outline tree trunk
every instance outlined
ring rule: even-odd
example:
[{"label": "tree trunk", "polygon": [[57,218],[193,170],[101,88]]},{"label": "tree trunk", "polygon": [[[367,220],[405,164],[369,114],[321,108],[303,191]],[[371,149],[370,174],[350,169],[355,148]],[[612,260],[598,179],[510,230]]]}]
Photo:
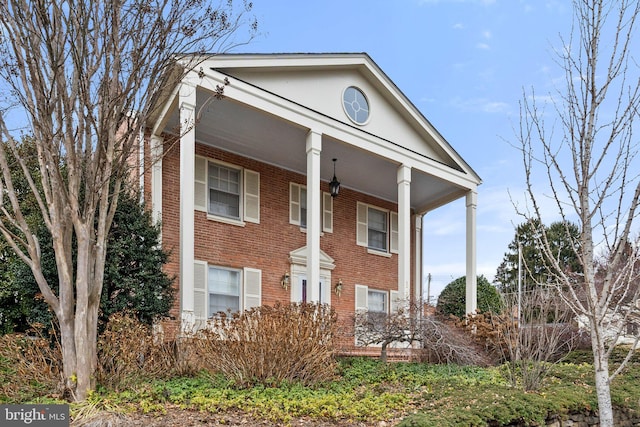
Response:
[{"label": "tree trunk", "polygon": [[387,360],[387,354],[388,342],[384,341],[381,346],[381,350],[380,359],[381,362],[386,364]]},{"label": "tree trunk", "polygon": [[594,328],[592,328],[592,343],[594,358],[595,381],[596,391],[598,401],[599,421],[601,427],[614,427],[612,404],[610,389],[609,371],[607,354],[603,340],[600,334],[595,333]]},{"label": "tree trunk", "polygon": [[94,270],[91,266],[94,253],[91,247],[92,244],[88,227],[82,225],[76,227],[77,244],[78,248],[77,254],[76,281],[75,337],[76,351],[76,373],[77,379],[76,400],[85,400],[88,393],[93,387],[93,374],[95,370],[96,354],[95,335],[91,335],[95,330],[94,324],[97,324],[97,307],[92,307],[91,288],[95,283],[91,274]]},{"label": "tree trunk", "polygon": [[74,335],[74,322],[73,318],[64,319],[57,315],[60,331],[61,346],[64,378],[65,382],[65,386],[68,390],[75,391],[77,381],[75,376],[76,368],[76,351]]}]

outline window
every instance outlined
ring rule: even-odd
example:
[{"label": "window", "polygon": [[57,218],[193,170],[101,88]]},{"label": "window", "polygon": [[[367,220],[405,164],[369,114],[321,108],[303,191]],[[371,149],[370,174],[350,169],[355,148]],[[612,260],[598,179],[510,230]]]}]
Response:
[{"label": "window", "polygon": [[240,308],[240,271],[236,270],[214,267],[209,267],[208,278],[208,312],[210,316],[220,312],[237,312]]},{"label": "window", "polygon": [[209,204],[208,209],[208,213],[240,220],[240,170],[227,167],[209,161],[208,174]]},{"label": "window", "polygon": [[368,289],[368,295],[367,293],[368,301],[367,307],[369,311],[375,312],[379,312],[388,313],[388,306],[387,301],[388,293],[384,291],[380,291]]},{"label": "window", "polygon": [[373,289],[365,285],[361,285],[355,284],[355,310],[362,310],[387,313],[396,311],[399,303],[399,295],[397,290],[392,290],[388,291]]},{"label": "window", "polygon": [[387,250],[387,212],[382,211],[371,207],[369,207],[367,212],[368,218],[368,246],[369,248],[386,252]]},{"label": "window", "polygon": [[[307,229],[307,195],[306,186],[290,182],[289,206],[290,208],[289,214],[290,214],[289,222],[292,224],[299,225],[303,229]],[[323,232],[332,232],[333,214],[332,210],[333,206],[333,199],[330,194],[326,192],[322,192],[321,208],[322,210],[321,220]]]},{"label": "window", "polygon": [[369,104],[367,99],[362,91],[354,86],[350,86],[343,91],[343,107],[345,112],[349,118],[351,120],[355,123],[361,125],[366,123],[369,118]]},{"label": "window", "polygon": [[397,213],[389,211],[358,202],[357,207],[357,245],[369,248],[375,253],[397,253],[398,249],[398,217]]},{"label": "window", "polygon": [[210,160],[197,155],[195,159],[194,184],[194,206],[196,210],[204,211],[215,219],[225,220],[236,223],[245,221],[256,223],[260,223],[260,177],[258,172]]},{"label": "window", "polygon": [[193,297],[194,295],[193,308],[196,319],[204,320],[213,316],[217,313],[230,311],[235,312],[252,308],[261,305],[261,270],[250,268],[232,268],[210,265],[201,261],[194,261]]}]

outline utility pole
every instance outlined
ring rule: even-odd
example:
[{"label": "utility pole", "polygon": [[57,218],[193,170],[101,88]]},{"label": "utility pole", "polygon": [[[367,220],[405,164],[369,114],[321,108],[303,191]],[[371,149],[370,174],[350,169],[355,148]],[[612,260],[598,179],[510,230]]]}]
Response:
[{"label": "utility pole", "polygon": [[427,304],[431,305],[430,304],[430,297],[431,279],[431,273],[428,273],[427,278]]}]

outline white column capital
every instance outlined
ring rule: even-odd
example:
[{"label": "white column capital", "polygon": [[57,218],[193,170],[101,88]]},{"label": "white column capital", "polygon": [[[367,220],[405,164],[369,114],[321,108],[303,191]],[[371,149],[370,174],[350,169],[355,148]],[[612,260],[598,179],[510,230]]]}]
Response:
[{"label": "white column capital", "polygon": [[322,148],[322,133],[312,129],[308,132],[306,142],[306,152],[307,154],[312,151],[316,153],[320,153]]},{"label": "white column capital", "polygon": [[411,181],[411,167],[405,164],[401,164],[398,168],[397,173],[397,182],[398,184],[405,183],[410,183]]},{"label": "white column capital", "polygon": [[477,205],[477,191],[475,190],[471,190],[466,193],[466,206],[475,208]]},{"label": "white column capital", "polygon": [[186,82],[182,82],[179,89],[179,106],[181,110],[184,109],[194,111],[196,106],[196,86],[192,84]]}]

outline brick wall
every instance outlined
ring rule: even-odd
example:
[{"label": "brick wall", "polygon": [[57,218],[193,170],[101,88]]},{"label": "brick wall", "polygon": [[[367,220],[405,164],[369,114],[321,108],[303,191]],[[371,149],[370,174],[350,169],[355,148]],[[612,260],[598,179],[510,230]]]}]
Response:
[{"label": "brick wall", "polygon": [[[306,245],[306,234],[296,225],[289,224],[289,182],[306,185],[305,175],[296,173],[204,145],[198,144],[195,151],[199,155],[256,171],[260,173],[260,224],[248,223],[243,227],[210,220],[204,212],[195,211],[195,259],[230,268],[256,268],[262,270],[262,304],[273,304],[277,301],[288,302],[290,298],[290,290],[283,289],[280,283],[284,273],[290,271],[289,252]],[[323,234],[320,240],[320,248],[335,260],[335,268],[332,272],[331,289],[340,278],[344,284],[340,298],[333,292],[331,301],[341,320],[348,324],[354,310],[355,298],[355,284],[362,284],[378,290],[397,290],[398,256],[385,257],[367,253],[367,248],[356,245],[356,207],[358,201],[397,212],[396,204],[343,188],[333,203],[333,232]],[[170,261],[166,266],[167,273],[176,276],[175,287],[179,288],[179,196],[180,192],[179,171],[179,144],[171,144],[163,160],[163,210],[162,221],[163,247],[171,251]],[[176,322],[165,325],[165,336],[173,336],[177,326]],[[178,299],[171,313],[176,320],[180,319]],[[414,244],[412,240],[412,281],[414,268]],[[328,183],[322,181],[321,190],[328,192]],[[414,226],[412,222],[412,238],[414,234]]]}]

